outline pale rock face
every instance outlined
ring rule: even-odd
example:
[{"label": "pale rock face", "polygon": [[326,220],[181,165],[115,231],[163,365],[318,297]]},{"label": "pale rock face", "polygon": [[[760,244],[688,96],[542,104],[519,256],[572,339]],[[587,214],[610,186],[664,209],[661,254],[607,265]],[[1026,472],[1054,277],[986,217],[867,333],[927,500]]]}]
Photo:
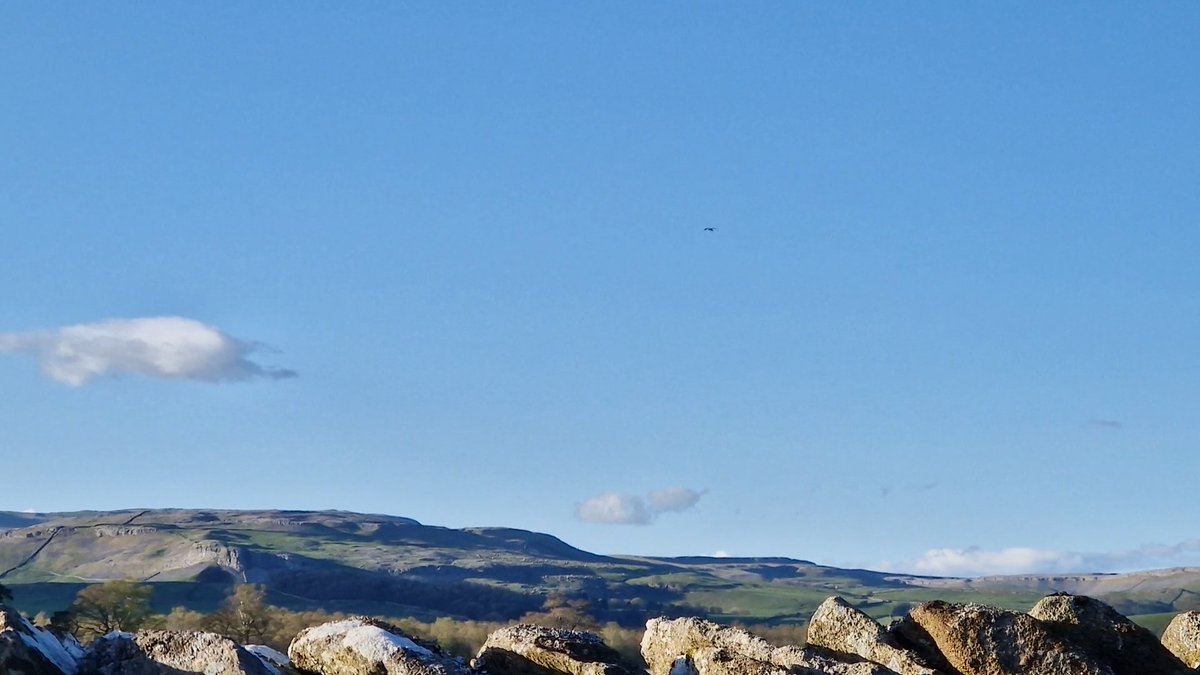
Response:
[{"label": "pale rock face", "polygon": [[208,675],[276,675],[267,665],[231,640],[217,634],[188,631],[143,631],[132,635],[127,633],[114,633],[107,635],[93,643],[82,662],[79,675],[177,675],[181,672]]},{"label": "pale rock face", "polygon": [[800,647],[775,647],[741,629],[722,626],[698,618],[686,618],[671,620],[659,618],[648,621],[641,649],[651,675],[667,675],[693,672],[697,675],[884,675],[890,672],[878,665],[866,662],[855,656],[848,656],[846,660],[831,658]]},{"label": "pale rock face", "polygon": [[1029,615],[973,604],[956,604],[934,601],[920,604],[892,628],[902,642],[913,647],[925,661],[946,671],[963,675],[1115,675],[1111,668]]},{"label": "pale rock face", "polygon": [[1161,640],[1162,644],[1188,667],[1193,669],[1200,668],[1200,611],[1188,611],[1175,616],[1165,630]]},{"label": "pale rock face", "polygon": [[1173,654],[1147,629],[1136,624],[1102,601],[1090,597],[1060,593],[1045,597],[1036,604],[1029,614],[1066,637],[1071,642],[1110,668],[1115,675],[1143,675],[1150,672],[1159,675],[1183,675],[1191,670]]},{"label": "pale rock face", "polygon": [[294,667],[298,670],[324,675],[452,675],[467,675],[468,669],[460,660],[450,657],[434,647],[421,644],[404,634],[397,628],[386,623],[363,617],[327,623],[302,631],[290,645],[288,655]]},{"label": "pale rock face", "polygon": [[826,649],[839,654],[853,654],[883,666],[900,675],[938,675],[937,671],[925,665],[917,655],[899,646],[894,639],[873,619],[847,603],[844,599],[834,596],[824,601],[813,615],[807,630],[807,641],[809,645]]},{"label": "pale rock face", "polygon": [[76,675],[83,653],[77,642],[72,638],[61,640],[51,633],[33,625],[17,611],[0,605],[0,673],[15,675]]},{"label": "pale rock face", "polygon": [[634,675],[634,670],[622,663],[621,656],[594,634],[525,624],[500,629],[491,634],[472,663],[473,668],[495,675]]}]

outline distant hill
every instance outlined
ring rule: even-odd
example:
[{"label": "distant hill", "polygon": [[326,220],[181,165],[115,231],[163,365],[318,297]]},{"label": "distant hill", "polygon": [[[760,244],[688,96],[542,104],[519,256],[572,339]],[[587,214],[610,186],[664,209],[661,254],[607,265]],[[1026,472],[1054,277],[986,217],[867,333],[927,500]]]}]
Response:
[{"label": "distant hill", "polygon": [[479,619],[511,620],[538,608],[551,591],[587,602],[596,618],[634,625],[656,615],[699,614],[727,622],[803,622],[826,596],[840,594],[881,620],[900,612],[910,603],[936,598],[979,602],[1026,610],[1042,595],[1055,591],[1085,593],[1106,599],[1126,614],[1146,615],[1200,608],[1200,570],[1174,570],[1128,575],[1026,576],[967,580],[841,569],[789,558],[635,557],[598,555],[574,547],[550,535],[509,528],[448,528],[424,525],[410,518],[336,511],[244,511],[164,509],[39,514],[0,512],[0,581],[16,590],[17,604],[42,611],[65,607],[80,587],[111,579],[136,579],[154,584],[159,609],[180,605],[206,610],[218,603],[231,584],[245,582],[265,585],[272,603],[296,609],[317,608],[429,619],[440,615]]}]

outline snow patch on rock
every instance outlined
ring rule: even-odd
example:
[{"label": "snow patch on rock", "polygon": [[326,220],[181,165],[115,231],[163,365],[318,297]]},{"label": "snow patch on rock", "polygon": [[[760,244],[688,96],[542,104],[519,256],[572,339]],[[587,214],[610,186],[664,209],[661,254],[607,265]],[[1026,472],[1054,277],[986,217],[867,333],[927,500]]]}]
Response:
[{"label": "snow patch on rock", "polygon": [[283,653],[268,646],[250,644],[252,645],[244,645],[244,648],[251,653],[276,665],[289,666],[291,665],[290,659]]},{"label": "snow patch on rock", "polygon": [[29,647],[39,652],[57,667],[66,675],[75,675],[78,670],[78,664],[83,655],[83,650],[73,638],[65,643],[60,640],[50,632],[32,625],[26,618],[20,617],[21,630],[18,632],[22,641]]},{"label": "snow patch on rock", "polygon": [[404,637],[393,634],[379,627],[366,624],[358,620],[351,619],[329,623],[310,629],[306,637],[310,640],[333,638],[342,635],[341,645],[356,652],[368,660],[380,663],[386,662],[387,658],[400,651],[404,651],[432,658],[433,652]]}]

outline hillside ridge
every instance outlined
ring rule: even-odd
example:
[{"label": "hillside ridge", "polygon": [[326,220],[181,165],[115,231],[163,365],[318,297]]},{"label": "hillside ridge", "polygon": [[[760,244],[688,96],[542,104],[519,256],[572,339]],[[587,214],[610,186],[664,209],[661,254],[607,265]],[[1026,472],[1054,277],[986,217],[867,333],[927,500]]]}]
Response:
[{"label": "hillside ridge", "polygon": [[838,568],[786,557],[747,557],[602,555],[579,549],[552,535],[507,527],[446,528],[399,516],[331,510],[125,509],[55,513],[0,512],[0,583],[26,588],[27,596],[45,598],[46,608],[87,584],[116,579],[132,579],[155,584],[166,598],[188,606],[217,602],[232,583],[263,584],[274,602],[300,608],[336,609],[400,616],[512,619],[539,608],[552,593],[584,603],[597,618],[632,625],[654,614],[707,616],[721,621],[801,622],[830,594],[844,595],[880,619],[899,613],[914,602],[937,598],[1021,608],[1047,593],[1066,592],[1100,596],[1129,615],[1154,615],[1200,608],[1200,569],[1181,568],[1125,574],[1021,575],[969,579]]}]

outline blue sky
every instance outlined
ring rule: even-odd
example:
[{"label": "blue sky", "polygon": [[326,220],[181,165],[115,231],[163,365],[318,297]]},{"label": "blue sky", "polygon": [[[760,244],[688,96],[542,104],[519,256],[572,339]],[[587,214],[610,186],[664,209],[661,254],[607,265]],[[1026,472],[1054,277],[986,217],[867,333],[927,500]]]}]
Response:
[{"label": "blue sky", "polygon": [[648,3],[228,3],[0,6],[0,288],[0,446],[5,456],[5,510],[132,507],[327,508],[392,513],[447,526],[504,525],[548,532],[604,553],[786,555],[830,563],[945,573],[1134,569],[1197,562],[1200,536],[1187,478],[1200,471],[1200,155],[1199,9],[1195,4],[1043,3],[928,4]]}]

